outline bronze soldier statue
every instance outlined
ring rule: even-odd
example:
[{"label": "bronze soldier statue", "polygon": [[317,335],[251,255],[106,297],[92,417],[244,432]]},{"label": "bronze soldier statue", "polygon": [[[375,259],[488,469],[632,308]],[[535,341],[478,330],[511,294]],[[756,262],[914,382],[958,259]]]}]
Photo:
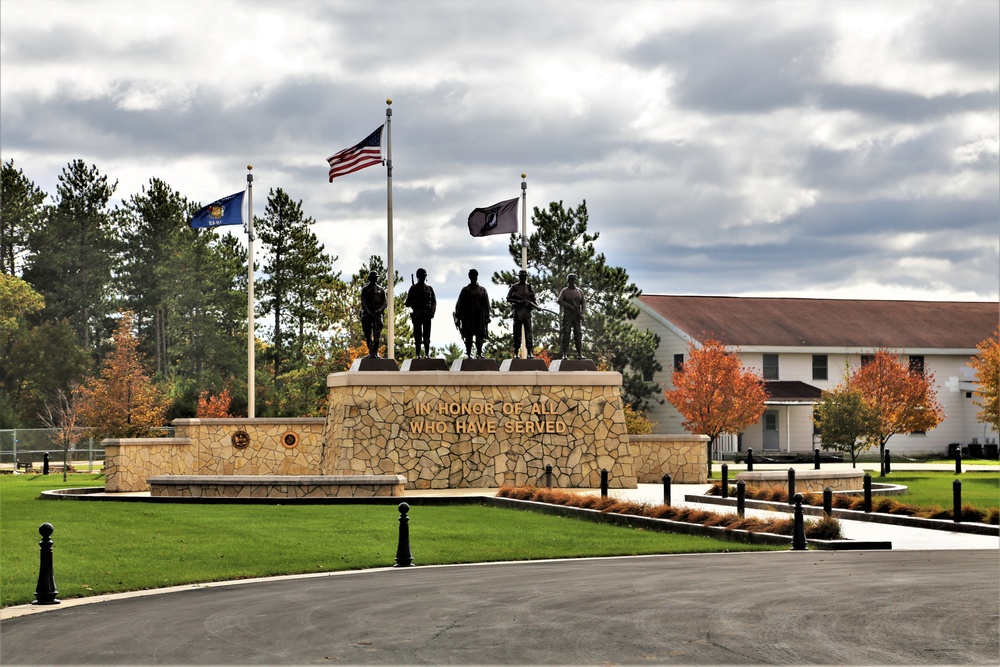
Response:
[{"label": "bronze soldier statue", "polygon": [[532,287],[527,281],[527,273],[524,269],[518,273],[518,282],[510,287],[506,300],[512,305],[513,325],[513,356],[517,358],[521,345],[523,328],[524,340],[528,358],[533,358],[533,341],[531,323],[532,311],[538,308],[534,291]]},{"label": "bronze soldier statue", "polygon": [[457,300],[454,314],[455,320],[465,344],[467,358],[472,358],[472,347],[475,343],[476,353],[476,358],[482,358],[482,349],[484,340],[488,337],[488,327],[490,320],[490,302],[486,291],[478,282],[478,270],[470,269],[469,274],[470,283],[462,289]]},{"label": "bronze soldier statue", "polygon": [[[430,357],[430,342],[431,322],[436,312],[436,298],[433,288],[425,282],[427,274],[424,268],[418,268],[416,274],[418,282],[409,289],[404,306],[411,308],[411,316],[416,354],[417,357]],[[425,353],[421,354],[421,345],[422,345]]]},{"label": "bronze soldier statue", "polygon": [[379,343],[383,326],[383,314],[387,307],[387,296],[382,287],[376,283],[377,277],[377,272],[373,270],[369,272],[368,282],[361,290],[361,321],[367,347],[369,352],[368,356],[372,358],[378,358]]},{"label": "bronze soldier statue", "polygon": [[572,330],[577,357],[582,360],[582,320],[586,313],[584,293],[577,286],[577,278],[576,274],[569,274],[568,279],[568,286],[562,289],[557,300],[562,309],[561,326],[561,358],[568,359],[570,330]]}]

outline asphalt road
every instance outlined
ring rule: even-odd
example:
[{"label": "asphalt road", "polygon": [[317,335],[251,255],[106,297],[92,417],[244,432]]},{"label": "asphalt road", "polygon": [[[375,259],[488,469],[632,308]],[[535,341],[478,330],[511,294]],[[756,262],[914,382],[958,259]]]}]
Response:
[{"label": "asphalt road", "polygon": [[999,664],[1000,655],[1000,551],[856,552],[791,552],[666,556],[395,569],[206,588],[77,606],[6,620],[0,624],[0,664],[17,664],[408,664],[632,664],[792,664],[796,665],[951,664]]}]

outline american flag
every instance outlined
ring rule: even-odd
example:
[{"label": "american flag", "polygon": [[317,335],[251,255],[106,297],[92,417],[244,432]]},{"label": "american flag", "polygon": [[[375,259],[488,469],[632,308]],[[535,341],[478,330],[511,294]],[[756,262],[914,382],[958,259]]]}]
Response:
[{"label": "american flag", "polygon": [[362,141],[352,147],[342,150],[327,159],[330,166],[329,175],[330,183],[336,177],[351,173],[373,165],[381,163],[381,136],[384,125],[378,128]]}]

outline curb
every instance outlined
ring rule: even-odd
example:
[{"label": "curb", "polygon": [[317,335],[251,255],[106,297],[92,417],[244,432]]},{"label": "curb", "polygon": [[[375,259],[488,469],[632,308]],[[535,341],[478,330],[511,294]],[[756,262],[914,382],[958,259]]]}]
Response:
[{"label": "curb", "polygon": [[[901,526],[989,536],[1000,536],[1000,526],[970,522],[956,522],[948,520],[932,519],[874,512],[868,513],[862,511],[838,509],[834,507],[832,516],[839,519],[870,522]],[[747,499],[744,504],[748,508],[792,513],[794,508],[787,503]],[[696,495],[685,495],[685,501],[690,502],[728,506],[736,506],[736,498],[724,499],[718,496]],[[824,513],[823,507],[803,504],[802,509],[804,514],[821,517]]]}]

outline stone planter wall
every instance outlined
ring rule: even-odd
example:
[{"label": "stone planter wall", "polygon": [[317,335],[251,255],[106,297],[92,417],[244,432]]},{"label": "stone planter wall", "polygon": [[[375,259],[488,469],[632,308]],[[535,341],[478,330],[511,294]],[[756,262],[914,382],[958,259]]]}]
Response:
[{"label": "stone planter wall", "polygon": [[110,493],[149,491],[146,479],[155,475],[191,474],[194,468],[195,457],[192,442],[188,437],[165,438],[106,439],[101,442],[105,452],[105,490]]},{"label": "stone planter wall", "polygon": [[708,437],[701,435],[683,435],[654,434],[650,435],[633,435],[629,437],[638,483],[661,483],[664,474],[670,474],[672,483],[692,484],[707,483],[707,447]]}]

